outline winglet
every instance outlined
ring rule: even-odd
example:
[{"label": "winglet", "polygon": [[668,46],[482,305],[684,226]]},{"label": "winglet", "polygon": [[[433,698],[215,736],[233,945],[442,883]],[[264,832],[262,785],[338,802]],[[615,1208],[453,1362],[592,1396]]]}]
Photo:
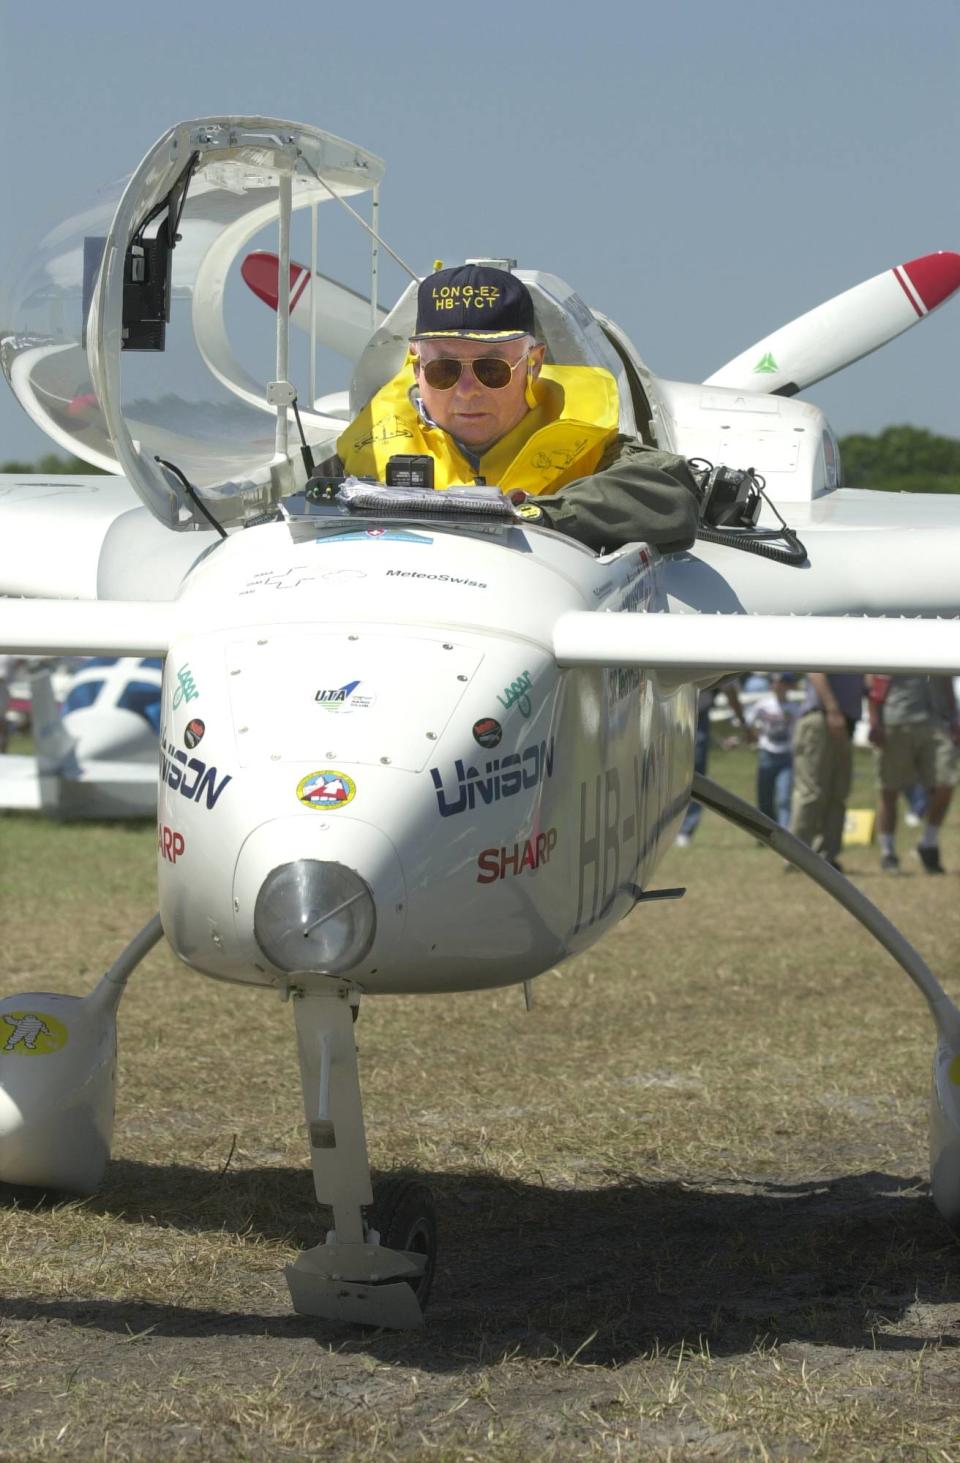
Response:
[{"label": "winglet", "polygon": [[918,317],[930,312],[945,302],[960,286],[960,254],[949,251],[938,251],[909,261],[893,269],[894,275],[913,305]]},{"label": "winglet", "polygon": [[31,670],[31,719],[33,739],[40,773],[52,773],[60,770],[75,748],[75,741],[64,725],[54,696],[50,671],[46,664]]},{"label": "winglet", "polygon": [[705,384],[758,393],[792,395],[846,367],[911,328],[960,290],[960,253],[941,251],[918,257],[887,270],[830,299],[755,343],[706,379]]}]

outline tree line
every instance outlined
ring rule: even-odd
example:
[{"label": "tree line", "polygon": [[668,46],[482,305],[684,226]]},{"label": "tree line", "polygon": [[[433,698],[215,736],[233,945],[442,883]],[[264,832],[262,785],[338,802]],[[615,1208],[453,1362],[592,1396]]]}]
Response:
[{"label": "tree line", "polygon": [[[939,435],[924,429],[904,425],[889,427],[877,435],[853,434],[839,440],[845,486],[900,492],[960,492],[960,440]],[[33,463],[9,461],[0,464],[0,473],[20,474],[33,473],[95,474],[101,471],[78,458],[49,453]]]},{"label": "tree line", "polygon": [[48,453],[35,461],[11,460],[0,463],[0,474],[20,475],[25,474],[42,474],[97,475],[103,473],[103,469],[94,466],[75,456],[61,456],[55,453]]}]

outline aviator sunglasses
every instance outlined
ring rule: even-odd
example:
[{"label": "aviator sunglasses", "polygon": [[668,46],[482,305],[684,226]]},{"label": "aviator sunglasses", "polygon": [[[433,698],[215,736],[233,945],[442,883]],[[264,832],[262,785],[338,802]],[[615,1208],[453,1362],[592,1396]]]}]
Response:
[{"label": "aviator sunglasses", "polygon": [[434,390],[445,391],[453,388],[460,379],[464,366],[471,366],[476,380],[485,388],[496,390],[505,388],[511,381],[514,373],[527,359],[530,353],[526,351],[514,365],[499,357],[483,357],[465,361],[459,358],[440,357],[428,361],[420,360],[420,369],[428,385]]}]

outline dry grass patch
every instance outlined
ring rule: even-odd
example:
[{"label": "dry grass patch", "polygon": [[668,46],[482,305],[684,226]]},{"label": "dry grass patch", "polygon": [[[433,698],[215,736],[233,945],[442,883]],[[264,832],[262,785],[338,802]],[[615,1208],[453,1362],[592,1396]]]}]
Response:
[{"label": "dry grass patch", "polygon": [[[960,1339],[960,1251],[933,1211],[926,1189],[926,1105],[933,1032],[921,1000],[893,963],[818,891],[708,814],[691,849],[672,854],[662,882],[690,885],[684,902],[642,908],[597,949],[538,980],[532,1016],[517,991],[367,1001],[357,1027],[373,1166],[412,1168],[436,1188],[443,1244],[427,1331],[416,1335],[370,1334],[292,1316],[281,1266],[322,1231],[310,1180],[290,1012],[273,996],[205,981],[157,950],[134,977],[119,1012],[121,1073],[114,1157],[102,1192],[89,1201],[52,1203],[26,1191],[0,1191],[0,1457],[155,1458],[795,1458],[959,1460],[957,1343]],[[3,988],[84,991],[153,907],[152,828],[64,827],[0,818],[0,906],[6,959]],[[880,880],[875,850],[847,857],[857,880],[914,939],[954,993],[960,993],[957,875]],[[742,791],[752,766],[735,755],[717,768]],[[960,870],[960,836],[950,828],[943,852],[948,869]]]}]

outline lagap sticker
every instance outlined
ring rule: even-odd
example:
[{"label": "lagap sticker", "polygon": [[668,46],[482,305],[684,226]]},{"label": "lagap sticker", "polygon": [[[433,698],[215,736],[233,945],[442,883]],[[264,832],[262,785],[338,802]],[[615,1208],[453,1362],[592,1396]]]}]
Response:
[{"label": "lagap sticker", "polygon": [[195,699],[200,695],[193,675],[188,664],[184,664],[176,671],[177,685],[174,691],[172,702],[173,708],[177,709],[183,701],[189,701]]},{"label": "lagap sticker", "polygon": [[528,693],[532,685],[532,677],[529,670],[525,670],[521,675],[504,688],[504,693],[496,698],[506,711],[516,704],[522,716],[527,719],[531,713],[531,705]]}]

